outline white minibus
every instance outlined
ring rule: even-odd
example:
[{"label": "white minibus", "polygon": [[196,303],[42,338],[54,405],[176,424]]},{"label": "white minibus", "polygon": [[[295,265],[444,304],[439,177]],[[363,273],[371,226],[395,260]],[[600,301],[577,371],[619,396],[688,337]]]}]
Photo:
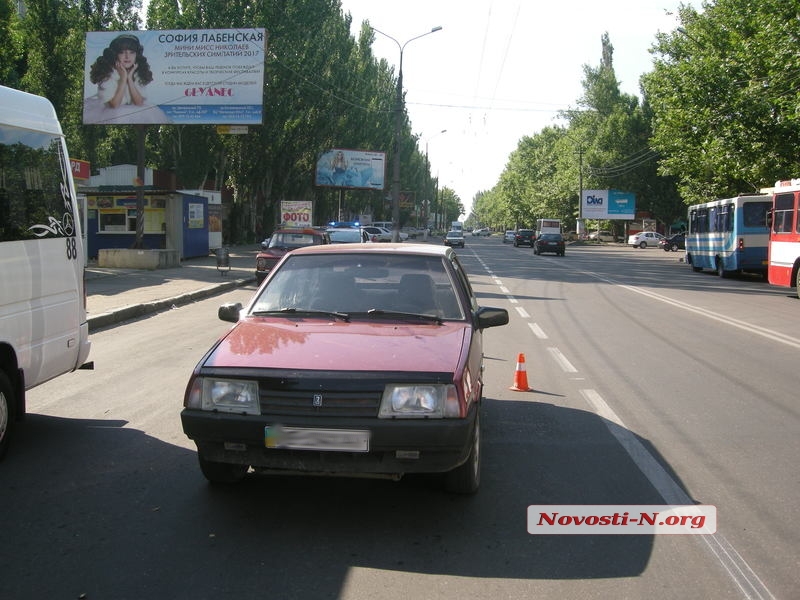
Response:
[{"label": "white minibus", "polygon": [[0,250],[0,459],[6,454],[14,426],[25,414],[25,395],[27,390],[65,373],[93,366],[86,362],[90,349],[84,287],[84,263],[79,214],[68,153],[61,127],[52,104],[45,98],[0,86]]}]

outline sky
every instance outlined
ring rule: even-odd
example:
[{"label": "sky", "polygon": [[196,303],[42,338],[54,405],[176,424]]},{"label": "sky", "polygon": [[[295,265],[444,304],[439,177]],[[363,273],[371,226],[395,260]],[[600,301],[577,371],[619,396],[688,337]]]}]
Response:
[{"label": "sky", "polygon": [[[607,32],[614,50],[613,65],[622,92],[640,96],[639,76],[652,70],[653,57],[649,52],[657,33],[673,31],[678,25],[677,9],[680,0],[614,0],[605,3],[594,0],[341,0],[343,13],[352,15],[352,34],[357,38],[363,20],[386,35],[376,34],[372,48],[375,57],[386,59],[397,70],[402,46],[403,85],[412,132],[419,136],[419,150],[428,154],[432,175],[458,195],[468,215],[475,193],[493,188],[522,137],[536,134],[549,125],[566,124],[558,119],[559,111],[576,107],[581,96],[585,65],[595,68],[601,63],[601,36]],[[442,30],[412,40],[440,25]]]}]

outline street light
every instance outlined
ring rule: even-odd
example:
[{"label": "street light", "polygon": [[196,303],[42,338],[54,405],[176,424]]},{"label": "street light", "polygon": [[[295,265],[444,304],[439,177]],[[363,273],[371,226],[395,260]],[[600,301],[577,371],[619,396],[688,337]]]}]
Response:
[{"label": "street light", "polygon": [[406,45],[412,41],[441,30],[441,26],[434,27],[429,31],[411,38],[401,45],[395,38],[375,28],[370,26],[371,30],[395,42],[400,51],[395,110],[395,127],[393,147],[393,170],[392,193],[392,219],[393,223],[392,238],[393,243],[399,241],[399,231],[400,209],[399,205],[400,187],[400,160],[399,151],[403,108],[402,85],[403,74],[402,73],[403,53]]}]

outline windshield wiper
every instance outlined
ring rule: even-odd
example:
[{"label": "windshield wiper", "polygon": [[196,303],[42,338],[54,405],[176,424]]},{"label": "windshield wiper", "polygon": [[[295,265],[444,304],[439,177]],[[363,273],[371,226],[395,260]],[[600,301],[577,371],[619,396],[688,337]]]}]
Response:
[{"label": "windshield wiper", "polygon": [[258,316],[281,315],[283,316],[289,314],[295,316],[324,316],[337,318],[346,322],[350,322],[350,314],[341,312],[321,310],[305,309],[299,309],[295,307],[287,307],[279,310],[259,311],[254,311],[251,315]]},{"label": "windshield wiper", "polygon": [[356,313],[359,314],[365,314],[370,317],[378,317],[408,319],[413,319],[442,324],[443,322],[442,318],[436,315],[416,313],[378,309],[371,309],[364,313]]}]

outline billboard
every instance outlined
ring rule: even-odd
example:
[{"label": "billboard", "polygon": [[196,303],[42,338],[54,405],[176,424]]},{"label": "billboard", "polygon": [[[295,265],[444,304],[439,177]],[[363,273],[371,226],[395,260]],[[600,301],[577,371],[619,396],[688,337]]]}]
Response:
[{"label": "billboard", "polygon": [[315,174],[315,185],[320,186],[383,190],[385,185],[385,153],[342,149],[331,149],[320,156],[317,162]]},{"label": "billboard", "polygon": [[287,201],[283,200],[281,203],[281,225],[287,227],[311,227],[313,224],[313,206],[312,201]]},{"label": "billboard", "polygon": [[629,220],[635,217],[635,194],[616,190],[583,190],[581,201],[581,218],[598,219],[620,219]]},{"label": "billboard", "polygon": [[263,73],[267,33],[264,28],[246,29],[119,31],[87,32],[84,77],[84,97],[83,124],[261,124],[263,117]]}]

